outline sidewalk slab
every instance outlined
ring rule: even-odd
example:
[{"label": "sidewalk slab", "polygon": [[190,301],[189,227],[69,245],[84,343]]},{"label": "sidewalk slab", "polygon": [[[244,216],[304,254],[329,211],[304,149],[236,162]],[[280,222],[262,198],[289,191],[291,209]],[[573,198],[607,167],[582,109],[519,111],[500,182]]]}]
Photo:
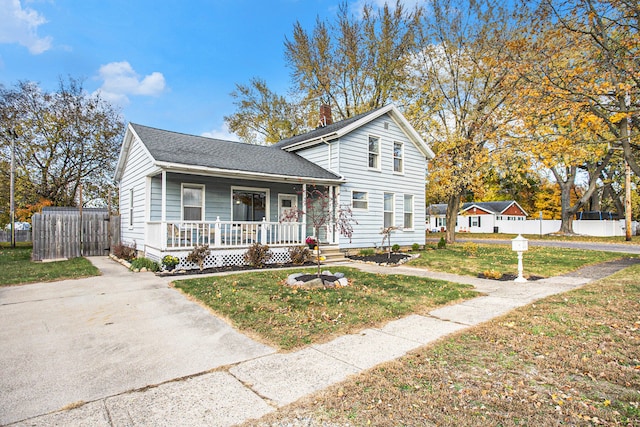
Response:
[{"label": "sidewalk slab", "polygon": [[293,402],[304,396],[323,389],[361,371],[354,366],[343,362],[320,352],[312,348],[307,348],[293,353],[271,355],[241,363],[231,368],[229,372],[261,396],[270,400],[280,407]]},{"label": "sidewalk slab", "polygon": [[445,307],[431,311],[430,315],[440,319],[459,323],[464,325],[473,326],[484,322],[507,313],[513,309],[526,304],[519,299],[514,299],[489,296],[484,297],[480,297],[458,304]]},{"label": "sidewalk slab", "polygon": [[327,343],[318,345],[313,345],[312,348],[341,361],[357,367],[363,370],[370,368],[378,364],[398,358],[402,356],[407,352],[419,346],[415,341],[411,341],[382,332],[380,330],[366,329],[357,334],[347,335],[339,337]]},{"label": "sidewalk slab", "polygon": [[112,427],[103,399],[85,404],[73,409],[59,411],[18,422],[10,425],[12,427],[39,427],[62,426],[87,427]]},{"label": "sidewalk slab", "polygon": [[275,409],[233,377],[225,372],[216,372],[178,381],[170,382],[147,390],[119,395],[105,400],[113,426],[118,426],[206,426],[226,427],[234,425],[250,419],[260,418]]},{"label": "sidewalk slab", "polygon": [[390,322],[380,330],[386,333],[420,343],[422,345],[427,344],[456,331],[466,328],[466,326],[461,324],[430,317],[418,315],[411,315],[404,318]]}]

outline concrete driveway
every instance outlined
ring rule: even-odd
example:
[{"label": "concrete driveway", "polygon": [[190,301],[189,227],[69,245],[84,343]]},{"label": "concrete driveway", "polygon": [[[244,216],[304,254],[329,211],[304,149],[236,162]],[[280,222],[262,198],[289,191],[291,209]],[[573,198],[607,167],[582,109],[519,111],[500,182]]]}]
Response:
[{"label": "concrete driveway", "polygon": [[274,353],[274,349],[247,338],[200,306],[190,301],[179,292],[169,287],[169,280],[150,273],[132,273],[106,257],[89,258],[103,272],[101,277],[0,288],[0,426],[46,413],[81,402],[86,402],[204,372],[219,367]]}]

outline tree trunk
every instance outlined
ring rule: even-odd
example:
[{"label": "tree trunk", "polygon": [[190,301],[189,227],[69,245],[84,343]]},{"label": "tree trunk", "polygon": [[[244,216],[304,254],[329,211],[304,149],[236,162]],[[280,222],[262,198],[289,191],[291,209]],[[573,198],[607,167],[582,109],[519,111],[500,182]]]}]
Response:
[{"label": "tree trunk", "polygon": [[455,229],[460,203],[461,195],[457,194],[449,197],[447,205],[446,220],[446,239],[447,243],[455,243]]}]

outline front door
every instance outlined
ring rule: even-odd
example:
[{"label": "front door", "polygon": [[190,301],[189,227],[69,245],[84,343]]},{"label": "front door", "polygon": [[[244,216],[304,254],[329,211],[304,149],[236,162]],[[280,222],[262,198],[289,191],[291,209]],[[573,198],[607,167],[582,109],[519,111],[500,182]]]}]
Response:
[{"label": "front door", "polygon": [[297,219],[299,217],[298,212],[298,199],[297,195],[285,194],[281,194],[278,196],[279,210],[279,220],[281,221],[279,233],[279,240],[283,243],[299,243],[300,235],[300,225]]}]

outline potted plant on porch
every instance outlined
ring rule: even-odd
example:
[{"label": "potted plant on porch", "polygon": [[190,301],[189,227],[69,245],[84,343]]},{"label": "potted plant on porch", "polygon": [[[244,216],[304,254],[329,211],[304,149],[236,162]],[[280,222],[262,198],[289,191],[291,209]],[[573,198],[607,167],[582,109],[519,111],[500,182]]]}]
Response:
[{"label": "potted plant on porch", "polygon": [[310,249],[314,249],[317,244],[317,241],[315,237],[311,236],[308,236],[305,241],[309,248]]}]

